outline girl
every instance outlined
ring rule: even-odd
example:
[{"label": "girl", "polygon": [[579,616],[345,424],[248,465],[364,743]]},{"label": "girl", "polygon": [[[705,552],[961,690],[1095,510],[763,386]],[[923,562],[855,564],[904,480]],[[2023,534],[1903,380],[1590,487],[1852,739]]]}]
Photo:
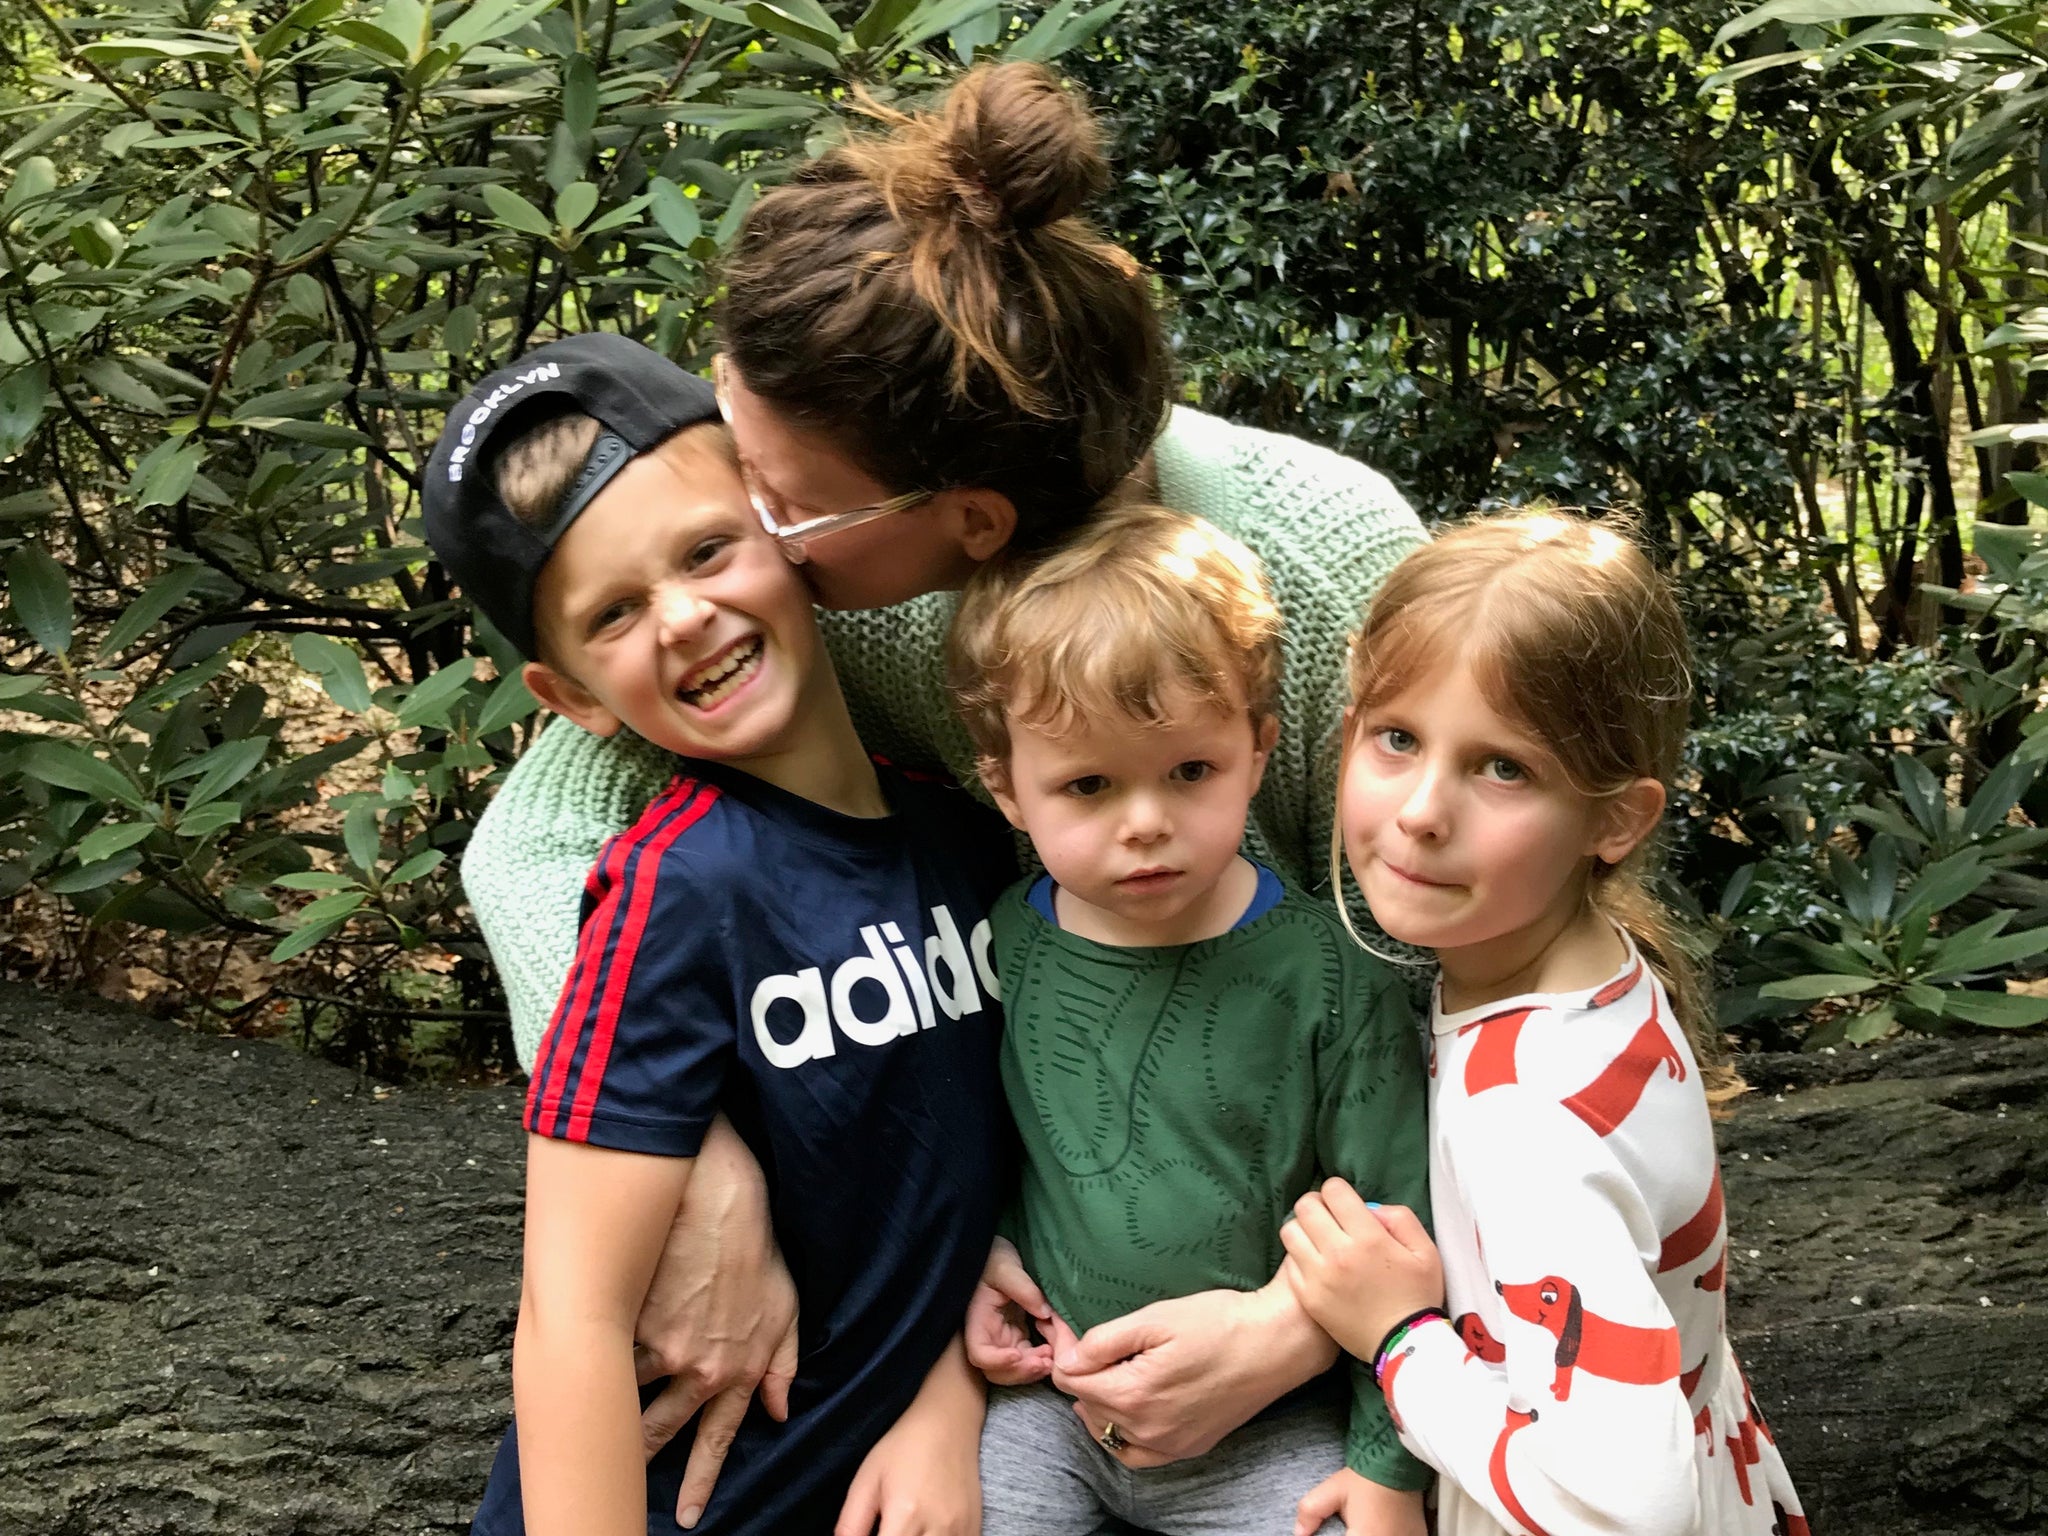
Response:
[{"label": "girl", "polygon": [[[1686,634],[1672,595],[1640,550],[1605,527],[1556,515],[1526,514],[1469,522],[1404,560],[1375,598],[1353,650],[1337,839],[1380,927],[1397,939],[1436,951],[1441,967],[1431,1022],[1431,1192],[1440,1252],[1407,1209],[1370,1207],[1339,1180],[1303,1198],[1285,1232],[1285,1274],[1308,1313],[1374,1370],[1408,1448],[1440,1470],[1439,1530],[1447,1536],[1805,1532],[1799,1501],[1729,1347],[1724,1324],[1725,1225],[1708,1099],[1737,1085],[1700,1047],[1709,1019],[1690,967],[1636,870],[1678,763],[1691,692]],[[1301,1501],[1298,1532],[1345,1508],[1356,1486],[1341,1472]]]},{"label": "girl", "polygon": [[[863,741],[892,760],[975,783],[974,751],[943,686],[943,639],[957,590],[983,561],[1061,542],[1105,499],[1136,496],[1206,518],[1263,556],[1286,621],[1283,734],[1252,808],[1246,852],[1308,887],[1335,800],[1333,739],[1341,710],[1344,635],[1374,585],[1424,535],[1413,513],[1380,475],[1324,449],[1175,407],[1171,363],[1146,273],[1082,216],[1109,178],[1094,120],[1041,66],[1010,63],[969,72],[930,113],[892,116],[805,166],[749,208],[723,271],[721,394],[755,507],[804,567],[826,613],[825,633]],[[583,881],[600,846],[648,802],[670,772],[660,755],[622,737],[599,739],[557,721],[542,734],[506,782],[463,855],[463,881],[506,986],[519,1053],[529,1061],[572,958]],[[648,1415],[656,1444],[704,1404],[683,1503],[701,1503],[754,1388],[777,1410],[789,1355],[763,1380],[790,1315],[753,1168],[722,1122],[707,1139],[638,1335],[672,1385]],[[1092,1330],[1060,1363],[1060,1385],[1081,1401],[1091,1435],[1117,1423],[1131,1468],[1201,1453],[1282,1394],[1327,1369],[1336,1349],[1281,1286],[1164,1301]]]}]

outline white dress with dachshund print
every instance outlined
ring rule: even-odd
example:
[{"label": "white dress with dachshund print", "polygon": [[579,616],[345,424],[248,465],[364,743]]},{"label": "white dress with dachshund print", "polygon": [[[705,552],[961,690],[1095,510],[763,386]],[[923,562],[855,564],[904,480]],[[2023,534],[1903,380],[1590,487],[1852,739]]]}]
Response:
[{"label": "white dress with dachshund print", "polygon": [[1439,1495],[1440,1536],[1574,1536],[1595,1532],[1643,1536],[1806,1535],[1798,1498],[1725,1338],[1724,1287],[1727,1233],[1711,1123],[1696,1064],[1661,986],[1631,944],[1623,970],[1593,992],[1520,996],[1456,1014],[1432,1012],[1430,1187],[1452,1321],[1416,1327],[1389,1364],[1383,1386],[1406,1445],[1443,1474]]}]

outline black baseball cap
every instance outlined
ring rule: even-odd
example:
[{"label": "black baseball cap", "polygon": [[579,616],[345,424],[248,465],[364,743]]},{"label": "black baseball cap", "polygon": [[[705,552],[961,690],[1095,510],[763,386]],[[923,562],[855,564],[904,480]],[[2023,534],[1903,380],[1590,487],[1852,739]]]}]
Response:
[{"label": "black baseball cap", "polygon": [[[426,540],[473,604],[530,660],[538,655],[532,600],[538,575],[553,549],[583,510],[627,463],[686,427],[719,417],[714,386],[634,340],[616,333],[594,332],[550,342],[481,380],[450,415],[428,463],[423,501]],[[581,469],[552,516],[537,525],[522,522],[497,494],[494,455],[546,419],[574,410],[595,418],[602,428]]]}]

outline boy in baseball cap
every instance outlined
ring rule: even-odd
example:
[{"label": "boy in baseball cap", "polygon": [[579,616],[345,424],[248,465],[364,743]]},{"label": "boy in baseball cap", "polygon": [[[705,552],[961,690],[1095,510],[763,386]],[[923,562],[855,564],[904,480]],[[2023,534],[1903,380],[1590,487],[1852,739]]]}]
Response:
[{"label": "boy in baseball cap", "polygon": [[452,414],[426,471],[427,538],[468,596],[527,658],[526,681],[555,712],[599,735],[627,728],[677,755],[675,779],[601,855],[586,889],[577,955],[534,1065],[524,1121],[530,1133],[523,1292],[514,1359],[516,1426],[505,1438],[473,1529],[485,1536],[673,1530],[687,1433],[642,1465],[632,1329],[707,1126],[723,1108],[764,1169],[779,1243],[799,1291],[799,1361],[783,1425],[753,1405],[695,1529],[723,1536],[825,1536],[858,1475],[883,1487],[957,1440],[971,1470],[981,1399],[955,1335],[995,1230],[1003,1119],[995,1063],[1000,1024],[985,913],[1014,867],[1000,822],[955,790],[904,778],[866,757],[820,640],[807,588],[749,505],[709,384],[622,336],[591,334],[553,343],[483,381]]}]

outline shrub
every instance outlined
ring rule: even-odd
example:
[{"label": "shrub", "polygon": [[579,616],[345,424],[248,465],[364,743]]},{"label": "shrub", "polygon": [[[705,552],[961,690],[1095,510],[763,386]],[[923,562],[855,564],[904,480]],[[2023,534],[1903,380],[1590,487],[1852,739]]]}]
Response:
[{"label": "shrub", "polygon": [[[386,1069],[403,1064],[412,1018],[447,1014],[467,1060],[509,1056],[450,862],[536,710],[501,640],[476,628],[419,541],[418,478],[442,414],[472,381],[550,335],[598,327],[627,331],[696,367],[705,363],[711,261],[758,190],[834,123],[836,101],[856,81],[881,96],[927,87],[981,48],[1050,58],[1090,36],[1118,7],[1003,8],[984,0],[875,0],[869,7],[557,4],[550,0],[222,5],[133,0],[17,22],[5,95],[17,122],[0,209],[0,536],[12,602],[0,629],[0,701],[14,716],[0,740],[0,898],[31,888],[61,897],[92,926],[235,934],[296,969],[276,986],[308,1009],[339,1010],[344,1051]],[[323,741],[297,738],[306,675],[325,689]],[[411,959],[442,952],[463,957],[445,981]]]}]

